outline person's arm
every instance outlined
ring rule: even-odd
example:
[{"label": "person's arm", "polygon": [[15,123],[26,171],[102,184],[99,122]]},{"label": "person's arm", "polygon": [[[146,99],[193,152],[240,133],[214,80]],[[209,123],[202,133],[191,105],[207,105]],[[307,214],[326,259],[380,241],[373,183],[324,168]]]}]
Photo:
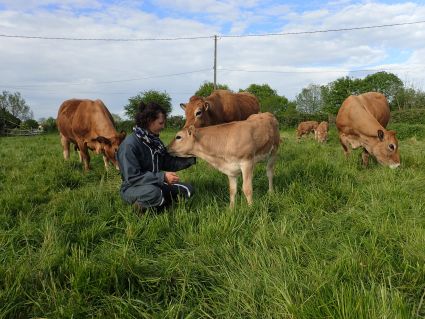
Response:
[{"label": "person's arm", "polygon": [[[157,184],[161,185],[164,181],[164,172],[162,171],[154,173],[150,171],[146,171],[142,168],[140,163],[145,159],[142,158],[143,154],[142,152],[137,152],[134,146],[128,144],[121,148],[120,146],[117,156],[120,168],[120,171],[123,181],[131,185],[138,183],[149,184]],[[145,160],[151,161],[150,158]]]},{"label": "person's arm", "polygon": [[187,168],[196,163],[196,157],[188,157],[190,158],[179,157],[173,156],[166,152],[166,153],[161,156],[160,157],[160,170],[171,171],[175,172],[183,169]]}]

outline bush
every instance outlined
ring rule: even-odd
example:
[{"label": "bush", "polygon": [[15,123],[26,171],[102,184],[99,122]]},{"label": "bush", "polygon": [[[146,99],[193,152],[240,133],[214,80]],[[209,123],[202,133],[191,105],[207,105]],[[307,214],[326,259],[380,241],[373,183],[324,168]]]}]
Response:
[{"label": "bush", "polygon": [[417,124],[395,123],[391,123],[387,128],[391,130],[395,130],[397,133],[397,138],[401,140],[409,138],[414,137],[421,139],[425,138],[425,124]]},{"label": "bush", "polygon": [[300,122],[312,120],[319,122],[324,121],[333,122],[332,118],[330,119],[328,114],[326,113],[313,113],[315,114],[296,112],[283,112],[276,114],[276,116],[280,124],[281,128],[296,128]]},{"label": "bush", "polygon": [[398,123],[419,124],[425,124],[425,109],[406,109],[408,110],[403,110],[395,111],[391,112],[391,122],[389,123]]}]

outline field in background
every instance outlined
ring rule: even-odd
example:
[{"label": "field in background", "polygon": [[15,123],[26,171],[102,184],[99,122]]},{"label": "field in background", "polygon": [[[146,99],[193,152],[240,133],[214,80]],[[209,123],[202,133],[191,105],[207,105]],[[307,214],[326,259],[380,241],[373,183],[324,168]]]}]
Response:
[{"label": "field in background", "polygon": [[[193,183],[197,195],[190,201],[162,214],[151,214],[140,218],[119,198],[120,177],[113,168],[105,172],[101,156],[92,156],[93,171],[83,174],[77,154],[72,154],[71,161],[64,163],[58,135],[0,138],[0,318],[80,318],[95,317],[114,318],[420,318],[425,316],[425,142],[422,136],[415,137],[411,127],[406,129],[400,144],[402,167],[393,171],[374,162],[365,170],[360,164],[360,152],[355,152],[345,161],[333,127],[329,144],[319,145],[309,138],[297,144],[294,130],[284,131],[275,178],[275,194],[268,194],[264,163],[257,166],[254,181],[254,205],[248,208],[239,188],[236,210],[229,210],[227,178],[202,161],[179,174],[183,180]],[[171,140],[172,132],[167,132],[162,136],[165,141]]]}]

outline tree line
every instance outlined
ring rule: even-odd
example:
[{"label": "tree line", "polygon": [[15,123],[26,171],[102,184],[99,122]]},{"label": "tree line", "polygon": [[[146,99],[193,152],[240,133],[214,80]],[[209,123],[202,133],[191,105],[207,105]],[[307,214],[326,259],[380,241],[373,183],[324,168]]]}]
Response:
[{"label": "tree line", "polygon": [[[267,84],[251,84],[246,88],[237,90],[238,92],[245,91],[253,94],[259,99],[261,112],[271,112],[276,115],[283,126],[293,126],[305,119],[325,120],[330,116],[335,116],[342,103],[348,96],[373,91],[381,92],[387,97],[392,111],[410,109],[425,108],[425,92],[411,86],[407,86],[395,74],[382,71],[369,75],[364,78],[341,77],[325,85],[311,84],[301,90],[294,100],[290,100],[276,91]],[[19,92],[11,93],[4,90],[0,96],[0,132],[6,128],[18,126],[32,128],[36,128],[40,125],[48,132],[56,129],[55,118],[42,119],[38,122],[33,119],[33,113]],[[155,102],[163,106],[170,114],[172,110],[171,98],[167,92],[160,92],[156,90],[149,90],[140,93],[128,99],[128,104],[124,106],[124,113],[129,120],[123,120],[118,114],[113,114],[115,122],[123,128],[129,130],[133,124],[133,119],[137,111],[140,102]],[[213,82],[203,82],[194,94],[205,97],[211,94],[214,89]],[[168,126],[178,128],[183,126],[184,120],[182,116],[168,116]],[[230,90],[229,86],[225,84],[218,84],[216,88]]]}]

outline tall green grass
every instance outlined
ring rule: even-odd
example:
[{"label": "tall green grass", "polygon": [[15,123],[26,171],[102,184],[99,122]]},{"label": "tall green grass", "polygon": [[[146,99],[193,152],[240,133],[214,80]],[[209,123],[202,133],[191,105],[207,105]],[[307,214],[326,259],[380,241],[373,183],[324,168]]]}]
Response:
[{"label": "tall green grass", "polygon": [[[120,177],[113,168],[105,172],[101,156],[92,156],[92,171],[84,173],[75,153],[69,162],[63,161],[58,135],[0,138],[0,318],[264,318],[420,318],[425,316],[425,203],[424,196],[425,174],[425,141],[415,136],[400,140],[402,164],[398,170],[391,170],[372,161],[369,168],[361,167],[359,151],[346,160],[332,127],[329,144],[321,145],[308,138],[297,144],[294,131],[284,131],[275,178],[275,193],[269,195],[264,163],[256,167],[254,183],[254,206],[248,207],[239,189],[236,209],[230,211],[227,178],[202,161],[180,173],[181,179],[193,183],[197,193],[188,203],[180,203],[162,214],[149,213],[140,219],[119,197]],[[167,142],[172,138],[172,132],[166,132],[163,137]]]}]

